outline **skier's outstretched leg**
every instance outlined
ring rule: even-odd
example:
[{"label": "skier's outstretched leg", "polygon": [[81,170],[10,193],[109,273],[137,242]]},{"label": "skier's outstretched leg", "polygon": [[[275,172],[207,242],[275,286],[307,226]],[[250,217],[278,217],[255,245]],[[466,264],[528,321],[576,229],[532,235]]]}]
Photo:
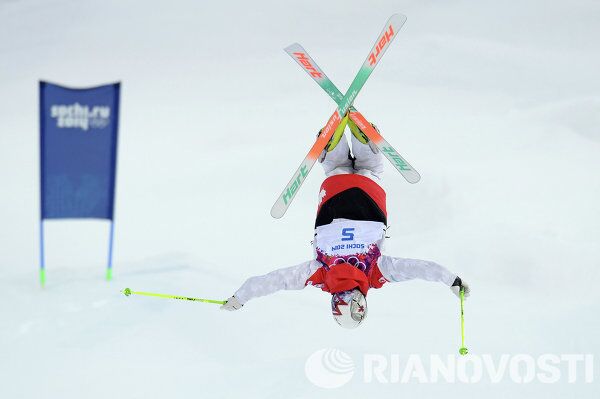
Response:
[{"label": "skier's outstretched leg", "polygon": [[355,158],[354,167],[355,173],[369,177],[377,181],[382,179],[384,167],[383,156],[375,146],[368,142],[368,138],[364,135],[354,123],[351,119],[349,123],[352,133],[352,152]]}]

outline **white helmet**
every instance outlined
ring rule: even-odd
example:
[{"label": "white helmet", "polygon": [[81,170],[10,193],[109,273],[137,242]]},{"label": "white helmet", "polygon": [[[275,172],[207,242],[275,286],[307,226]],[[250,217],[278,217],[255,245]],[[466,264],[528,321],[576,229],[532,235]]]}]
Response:
[{"label": "white helmet", "polygon": [[331,300],[332,314],[336,322],[341,326],[349,329],[356,328],[367,317],[367,303],[366,298],[359,289],[354,289],[333,294]]}]

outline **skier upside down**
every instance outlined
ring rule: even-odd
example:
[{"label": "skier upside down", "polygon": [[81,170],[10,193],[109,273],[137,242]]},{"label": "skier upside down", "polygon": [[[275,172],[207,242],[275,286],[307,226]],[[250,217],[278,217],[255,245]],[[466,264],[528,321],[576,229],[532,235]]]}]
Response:
[{"label": "skier upside down", "polygon": [[[321,185],[315,227],[314,241],[315,259],[290,267],[276,270],[261,276],[250,277],[221,308],[225,310],[238,310],[251,299],[271,294],[280,290],[299,290],[310,284],[332,294],[331,309],[335,321],[341,326],[347,328],[356,328],[367,317],[367,304],[366,297],[368,290],[381,288],[386,282],[400,282],[417,278],[428,281],[440,282],[450,287],[453,293],[458,296],[462,288],[466,298],[470,291],[468,285],[457,276],[439,264],[429,261],[392,257],[380,254],[387,228],[386,192],[378,185],[383,173],[383,157],[362,131],[346,114],[320,158],[327,177]],[[346,124],[351,128],[352,153],[344,135]]]}]

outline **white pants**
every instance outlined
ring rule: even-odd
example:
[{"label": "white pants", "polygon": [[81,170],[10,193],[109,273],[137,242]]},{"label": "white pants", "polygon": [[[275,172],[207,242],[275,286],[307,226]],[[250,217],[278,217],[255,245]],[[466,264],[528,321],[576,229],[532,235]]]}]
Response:
[{"label": "white pants", "polygon": [[359,174],[370,178],[376,181],[381,180],[383,173],[383,155],[379,152],[375,155],[368,144],[363,144],[350,133],[352,144],[352,155],[355,160],[349,158],[350,152],[349,145],[345,134],[335,148],[330,152],[328,152],[322,164],[327,177],[340,174]]}]

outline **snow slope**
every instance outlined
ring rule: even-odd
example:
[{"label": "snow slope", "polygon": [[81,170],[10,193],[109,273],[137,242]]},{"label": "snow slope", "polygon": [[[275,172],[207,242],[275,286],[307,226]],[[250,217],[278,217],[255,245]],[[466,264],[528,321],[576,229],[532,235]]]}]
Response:
[{"label": "snow slope", "polygon": [[[599,334],[600,232],[600,94],[599,3],[594,1],[399,1],[381,1],[368,8],[364,2],[193,2],[16,0],[0,2],[0,234],[0,397],[15,398],[309,397],[340,397],[352,394],[382,397],[595,397],[600,379],[597,358],[594,383],[516,384],[508,379],[500,382],[418,384],[363,383],[359,375],[343,388],[327,391],[314,386],[304,377],[304,361],[318,348],[339,348],[357,360],[365,354],[455,354],[459,343],[456,300],[445,287],[419,282],[391,285],[369,295],[369,320],[356,331],[343,331],[330,319],[327,296],[313,288],[252,301],[240,312],[224,314],[217,306],[120,295],[123,288],[214,298],[227,298],[246,277],[310,259],[313,216],[322,172],[316,167],[283,220],[272,220],[268,210],[335,105],[280,49],[295,41],[301,42],[342,91],[349,84],[386,18],[395,11],[409,16],[401,34],[356,101],[356,106],[380,127],[383,134],[423,174],[422,182],[411,187],[389,166],[385,183],[391,227],[386,254],[435,260],[464,277],[473,287],[473,297],[467,304],[467,343],[473,354],[600,354]],[[106,222],[47,222],[48,287],[41,291],[37,284],[38,248],[38,153],[37,82],[39,78],[72,86],[89,86],[118,80],[123,82],[117,186],[115,280],[103,282],[107,232]]]}]

